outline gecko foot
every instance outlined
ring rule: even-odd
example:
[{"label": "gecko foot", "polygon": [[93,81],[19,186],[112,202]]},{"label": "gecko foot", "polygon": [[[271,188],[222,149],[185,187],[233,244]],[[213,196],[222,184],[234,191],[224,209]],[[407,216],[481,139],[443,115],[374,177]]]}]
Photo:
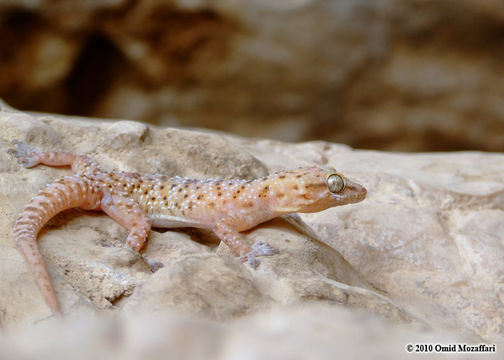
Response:
[{"label": "gecko foot", "polygon": [[40,161],[38,156],[41,152],[41,150],[35,147],[29,145],[23,142],[17,140],[13,140],[12,143],[15,147],[8,150],[7,152],[11,155],[17,158],[18,162],[25,168],[30,168],[36,166]]},{"label": "gecko foot", "polygon": [[145,254],[141,254],[141,256],[142,258],[149,267],[152,273],[154,273],[161,268],[164,267],[163,263],[149,259]]},{"label": "gecko foot", "polygon": [[260,260],[256,258],[259,256],[269,256],[280,253],[279,250],[269,245],[262,242],[258,242],[252,245],[252,250],[246,255],[241,257],[242,261],[247,261],[252,268],[256,269],[260,262]]}]

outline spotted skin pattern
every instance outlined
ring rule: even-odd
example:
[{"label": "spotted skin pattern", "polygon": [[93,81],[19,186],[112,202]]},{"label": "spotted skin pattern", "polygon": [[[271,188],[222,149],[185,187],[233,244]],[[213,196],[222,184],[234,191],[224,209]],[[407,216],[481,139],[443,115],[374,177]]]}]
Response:
[{"label": "spotted skin pattern", "polygon": [[50,184],[29,202],[19,216],[14,226],[15,243],[18,250],[25,258],[48,305],[55,314],[61,314],[60,306],[55,294],[50,278],[36,242],[38,232],[48,220],[60,212],[75,207],[91,210],[101,210],[130,231],[125,245],[140,253],[152,226],[169,228],[178,227],[209,228],[244,261],[256,268],[260,262],[256,257],[277,254],[278,250],[265,243],[248,244],[240,233],[277,216],[299,212],[318,212],[330,207],[362,201],[366,195],[366,188],[347,179],[330,167],[309,167],[288,171],[282,171],[266,177],[254,180],[199,180],[179,177],[123,172],[107,172],[102,170],[89,157],[62,152],[44,152],[20,141],[13,141],[14,147],[7,152],[17,158],[19,163],[28,168],[41,164],[52,166],[71,166],[74,175],[66,176]]}]

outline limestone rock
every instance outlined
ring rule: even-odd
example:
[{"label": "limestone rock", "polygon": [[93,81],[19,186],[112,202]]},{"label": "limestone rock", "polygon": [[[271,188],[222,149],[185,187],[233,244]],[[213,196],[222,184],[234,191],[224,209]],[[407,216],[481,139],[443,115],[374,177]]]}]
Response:
[{"label": "limestone rock", "polygon": [[[479,345],[478,339],[470,336],[455,336],[443,330],[429,330],[424,326],[410,324],[398,326],[379,318],[357,311],[352,311],[336,306],[325,306],[318,304],[307,304],[303,306],[277,308],[224,323],[184,317],[170,313],[124,315],[79,318],[64,322],[43,322],[18,332],[0,335],[0,357],[5,360],[28,359],[70,358],[74,359],[107,358],[128,360],[147,358],[155,360],[169,356],[178,359],[247,360],[251,359],[280,360],[300,359],[331,360],[336,358],[355,359],[403,359],[411,355],[406,352],[406,344],[462,344]],[[439,359],[477,359],[479,354],[461,354],[431,353],[428,358]],[[497,358],[496,354],[488,354],[488,358]]]},{"label": "limestone rock", "polygon": [[17,215],[37,190],[70,171],[40,166],[30,169],[21,168],[6,152],[13,138],[47,149],[72,151],[92,156],[105,168],[146,172],[152,170],[198,177],[256,177],[280,169],[308,165],[332,165],[349,177],[366,186],[369,196],[364,202],[330,209],[320,213],[278,218],[245,233],[248,242],[264,241],[280,249],[280,255],[263,258],[259,269],[253,270],[238,260],[208,231],[154,229],[147,244],[146,256],[164,263],[164,268],[153,274],[136,254],[121,247],[128,232],[103,214],[72,209],[53,218],[39,236],[39,244],[52,276],[65,313],[80,316],[97,312],[120,313],[127,317],[135,313],[171,311],[203,318],[226,321],[260,312],[267,308],[314,304],[337,305],[371,314],[378,314],[396,324],[414,323],[434,328],[444,327],[455,333],[461,332],[492,341],[503,341],[502,256],[504,182],[503,155],[478,153],[430,154],[399,154],[352,150],[346,146],[321,142],[289,144],[276,141],[248,139],[206,132],[153,127],[129,121],[113,122],[31,116],[2,106],[0,113],[0,228],[5,229],[0,235],[0,320],[3,327],[45,319],[50,314],[22,259],[12,245],[12,225]]}]

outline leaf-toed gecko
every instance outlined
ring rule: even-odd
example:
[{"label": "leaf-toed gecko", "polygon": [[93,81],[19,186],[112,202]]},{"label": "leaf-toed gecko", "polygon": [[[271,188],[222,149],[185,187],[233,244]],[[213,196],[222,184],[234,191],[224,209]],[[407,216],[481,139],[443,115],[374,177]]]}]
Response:
[{"label": "leaf-toed gecko", "polygon": [[267,177],[249,181],[241,179],[229,180],[202,180],[125,172],[107,172],[102,170],[89,157],[63,152],[45,152],[19,141],[13,141],[15,148],[9,149],[9,154],[15,156],[24,167],[29,168],[41,164],[52,166],[71,166],[74,175],[66,176],[50,184],[29,202],[19,216],[14,226],[15,243],[18,250],[24,257],[34,275],[37,284],[46,302],[54,313],[61,314],[60,307],[44,262],[37,246],[37,234],[47,221],[61,211],[76,207],[104,212],[130,231],[125,245],[140,253],[152,226],[165,228],[184,227],[208,228],[214,231],[217,237],[254,268],[260,263],[257,257],[277,254],[279,250],[260,242],[250,246],[239,233],[280,215],[302,212],[317,212],[332,207],[362,201],[366,195],[366,188],[347,179],[332,167],[308,167],[278,172]]}]

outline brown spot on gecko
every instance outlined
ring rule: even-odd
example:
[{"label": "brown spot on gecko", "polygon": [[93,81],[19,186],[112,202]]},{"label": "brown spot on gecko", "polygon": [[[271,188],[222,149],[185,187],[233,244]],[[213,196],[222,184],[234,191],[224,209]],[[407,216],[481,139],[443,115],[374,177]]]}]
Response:
[{"label": "brown spot on gecko", "polygon": [[163,196],[163,200],[166,200],[167,198],[167,196]]},{"label": "brown spot on gecko", "polygon": [[284,175],[281,175],[280,174],[279,179],[283,179],[287,176]]},{"label": "brown spot on gecko", "polygon": [[182,192],[183,189],[181,188],[179,188],[178,192]]},{"label": "brown spot on gecko", "polygon": [[296,184],[292,186],[293,191],[294,190],[298,190],[299,188],[297,184]]},{"label": "brown spot on gecko", "polygon": [[26,206],[24,209],[25,213],[27,211],[29,211],[33,212],[38,213],[39,209],[37,207],[31,206]]},{"label": "brown spot on gecko", "polygon": [[186,194],[185,193],[184,198],[187,198],[188,196],[188,194]]}]

